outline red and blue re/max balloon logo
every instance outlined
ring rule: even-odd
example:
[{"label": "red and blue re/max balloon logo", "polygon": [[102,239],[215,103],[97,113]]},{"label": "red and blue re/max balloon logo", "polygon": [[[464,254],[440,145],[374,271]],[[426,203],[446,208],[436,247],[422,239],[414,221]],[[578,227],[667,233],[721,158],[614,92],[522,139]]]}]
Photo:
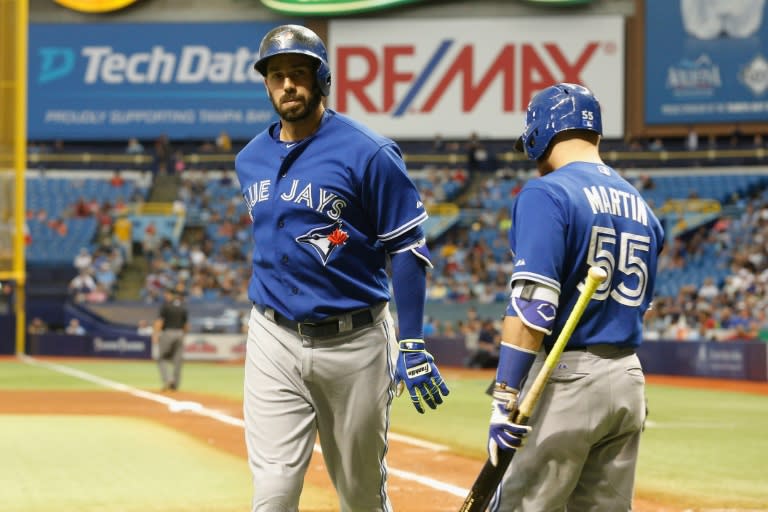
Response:
[{"label": "red and blue re/max balloon logo", "polygon": [[[582,73],[600,49],[607,53],[616,52],[616,48],[605,48],[606,43],[587,40],[573,58],[568,58],[558,43],[523,43],[502,45],[488,65],[481,69],[477,61],[477,53],[472,42],[456,48],[456,40],[444,39],[438,44],[423,67],[415,72],[409,70],[409,59],[413,59],[417,51],[416,45],[386,45],[379,48],[350,45],[337,47],[333,60],[335,64],[334,88],[335,92],[335,108],[341,112],[347,112],[354,101],[367,113],[388,113],[396,117],[411,113],[430,113],[436,108],[453,84],[457,83],[462,91],[461,110],[470,113],[499,79],[502,83],[501,98],[494,102],[501,106],[504,113],[524,110],[532,96],[538,91],[556,82],[583,83]],[[573,49],[569,49],[569,54],[574,55]]]}]

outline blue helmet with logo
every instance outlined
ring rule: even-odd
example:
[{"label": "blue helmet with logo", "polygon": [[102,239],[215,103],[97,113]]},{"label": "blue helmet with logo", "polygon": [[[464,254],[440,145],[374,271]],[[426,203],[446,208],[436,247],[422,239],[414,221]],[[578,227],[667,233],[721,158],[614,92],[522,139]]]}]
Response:
[{"label": "blue helmet with logo", "polygon": [[561,83],[542,90],[531,99],[527,109],[525,130],[516,142],[515,149],[520,152],[525,152],[529,160],[538,160],[547,150],[552,140],[558,133],[568,130],[588,130],[602,135],[602,124],[600,106],[598,100],[590,90],[581,85],[566,83]]},{"label": "blue helmet with logo", "polygon": [[258,59],[253,67],[266,77],[267,60],[273,56],[283,54],[301,54],[310,56],[318,61],[316,76],[318,86],[323,96],[329,96],[331,81],[331,71],[329,66],[326,47],[318,35],[308,28],[298,25],[282,25],[271,30],[264,36],[260,44]]}]

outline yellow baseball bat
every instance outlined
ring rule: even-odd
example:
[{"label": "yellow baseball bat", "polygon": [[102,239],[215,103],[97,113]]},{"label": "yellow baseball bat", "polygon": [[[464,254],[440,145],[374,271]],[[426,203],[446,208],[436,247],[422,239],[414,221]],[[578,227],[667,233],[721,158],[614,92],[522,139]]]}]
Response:
[{"label": "yellow baseball bat", "polygon": [[[585,284],[576,302],[535,380],[512,417],[513,422],[519,424],[526,424],[534,409],[575,328],[597,288],[607,279],[607,272],[601,268],[594,266],[589,269]],[[459,512],[481,512],[485,511],[491,499],[514,455],[515,451],[500,451],[497,466],[492,465],[490,459],[486,462],[471,488]]]}]

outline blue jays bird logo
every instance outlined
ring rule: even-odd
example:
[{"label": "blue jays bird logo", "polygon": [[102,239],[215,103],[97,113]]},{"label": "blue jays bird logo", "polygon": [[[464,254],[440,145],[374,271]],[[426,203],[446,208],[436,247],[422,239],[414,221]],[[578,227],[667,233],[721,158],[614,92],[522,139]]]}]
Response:
[{"label": "blue jays bird logo", "polygon": [[332,253],[339,247],[344,245],[349,237],[348,233],[342,229],[342,224],[340,221],[335,223],[314,229],[303,235],[296,238],[297,242],[310,245],[319,255],[324,266],[326,265]]}]

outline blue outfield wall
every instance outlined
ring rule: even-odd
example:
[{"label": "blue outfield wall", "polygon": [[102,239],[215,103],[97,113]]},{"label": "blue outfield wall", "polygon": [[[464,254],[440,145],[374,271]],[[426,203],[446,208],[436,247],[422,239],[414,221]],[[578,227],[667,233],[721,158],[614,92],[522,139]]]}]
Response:
[{"label": "blue outfield wall", "polygon": [[766,343],[760,342],[691,342],[669,341],[650,341],[642,344],[637,352],[646,373],[651,374],[658,374],[759,381],[768,381],[768,356]]},{"label": "blue outfield wall", "polygon": [[[647,374],[654,374],[759,381],[768,381],[768,344],[761,342],[706,342],[646,341],[638,348],[638,355]],[[153,355],[150,337],[138,336],[132,328],[106,322],[96,314],[90,314],[79,307],[70,305],[67,309],[68,317],[76,316],[91,334],[83,336],[76,336],[52,333],[27,337],[27,352],[32,355],[45,355],[95,357],[139,358],[149,359]],[[461,338],[432,337],[427,339],[428,348],[440,365],[447,367],[462,367],[470,354]],[[13,315],[0,316],[0,353],[13,354]]]},{"label": "blue outfield wall", "polygon": [[27,340],[27,353],[31,355],[51,356],[117,358],[146,359],[151,359],[151,341],[149,337],[135,335],[129,337],[121,336],[112,338],[89,335],[73,335],[54,333],[48,333],[37,335],[28,335]]},{"label": "blue outfield wall", "polygon": [[15,315],[0,315],[0,355],[7,355],[14,354],[16,349],[15,344],[16,328]]},{"label": "blue outfield wall", "polygon": [[[646,374],[655,374],[758,381],[768,381],[768,344],[760,342],[691,342],[669,341],[649,341],[642,344],[637,352]],[[440,366],[462,366],[469,354],[460,339],[453,338],[436,337],[427,340],[428,348]]]}]

